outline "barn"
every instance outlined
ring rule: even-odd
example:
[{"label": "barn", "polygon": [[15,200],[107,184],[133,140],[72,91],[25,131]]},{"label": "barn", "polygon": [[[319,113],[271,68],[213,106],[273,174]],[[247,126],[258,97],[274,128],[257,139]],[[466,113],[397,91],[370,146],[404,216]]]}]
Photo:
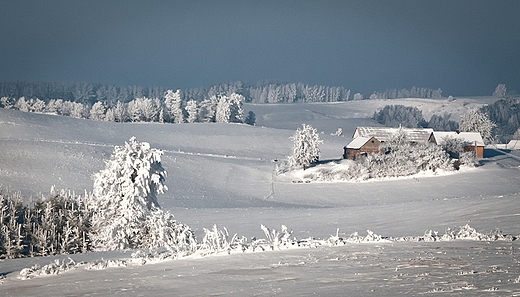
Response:
[{"label": "barn", "polygon": [[348,159],[355,160],[362,156],[366,156],[367,154],[380,152],[379,145],[384,142],[388,141],[400,131],[405,133],[408,141],[419,143],[426,143],[428,140],[430,135],[433,131],[433,129],[427,128],[400,128],[378,127],[357,127],[353,135],[353,140],[348,145],[343,148],[344,151],[343,156],[344,159]]},{"label": "barn", "polygon": [[382,142],[388,141],[393,137],[400,131],[405,133],[407,140],[411,142],[424,143],[428,142],[430,135],[434,130],[430,128],[401,128],[379,127],[357,127],[353,135],[353,139],[360,137],[374,137],[378,140]]},{"label": "barn", "polygon": [[446,138],[454,138],[462,140],[464,143],[464,151],[474,151],[476,158],[484,158],[484,147],[485,145],[481,136],[480,132],[469,132],[447,131],[437,131],[431,133],[429,141],[438,145],[442,145]]},{"label": "barn", "polygon": [[377,153],[381,151],[379,147],[381,143],[380,141],[373,137],[359,137],[356,138],[346,146],[344,148],[343,158],[346,159],[355,160],[370,153]]}]

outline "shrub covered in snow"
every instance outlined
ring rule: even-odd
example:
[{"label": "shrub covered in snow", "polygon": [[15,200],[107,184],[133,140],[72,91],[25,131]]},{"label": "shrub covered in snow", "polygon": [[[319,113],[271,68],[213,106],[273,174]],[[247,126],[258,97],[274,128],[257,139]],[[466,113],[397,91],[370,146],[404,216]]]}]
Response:
[{"label": "shrub covered in snow", "polygon": [[43,256],[67,253],[85,252],[91,249],[89,236],[90,228],[90,214],[84,202],[85,198],[65,191],[56,192],[53,188],[49,197],[39,199],[30,206],[24,205],[20,194],[0,193],[0,258],[14,258],[32,256]]}]

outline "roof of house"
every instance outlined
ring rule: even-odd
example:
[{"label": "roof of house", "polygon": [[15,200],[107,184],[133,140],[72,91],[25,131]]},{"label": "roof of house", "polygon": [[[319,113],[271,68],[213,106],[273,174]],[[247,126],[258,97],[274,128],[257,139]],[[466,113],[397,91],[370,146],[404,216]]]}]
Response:
[{"label": "roof of house", "polygon": [[388,141],[401,130],[406,133],[408,141],[421,142],[427,142],[431,133],[434,131],[430,128],[400,128],[378,127],[357,127],[354,133],[353,138],[364,137],[374,137],[380,141]]},{"label": "roof of house", "polygon": [[443,143],[445,138],[449,137],[463,140],[465,142],[472,144],[477,144],[477,146],[483,146],[485,145],[480,133],[478,132],[466,132],[446,131],[434,131],[431,135],[434,139],[436,143],[440,145]]},{"label": "roof of house", "polygon": [[507,149],[520,149],[520,140],[516,140],[512,139],[514,140],[510,140],[507,145]]},{"label": "roof of house", "polygon": [[347,146],[348,149],[359,149],[364,145],[371,139],[374,137],[356,137],[358,138],[354,138]]}]

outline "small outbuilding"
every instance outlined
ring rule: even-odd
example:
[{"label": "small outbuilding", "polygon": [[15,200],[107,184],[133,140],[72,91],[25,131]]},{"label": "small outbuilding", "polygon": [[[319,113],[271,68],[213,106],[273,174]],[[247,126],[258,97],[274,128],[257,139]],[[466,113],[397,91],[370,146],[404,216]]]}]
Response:
[{"label": "small outbuilding", "polygon": [[474,151],[476,158],[484,158],[484,147],[485,145],[480,133],[478,132],[469,132],[447,131],[433,131],[430,136],[429,141],[438,145],[443,145],[446,138],[451,138],[460,139],[464,144],[464,151]]},{"label": "small outbuilding", "polygon": [[515,150],[520,150],[520,140],[518,140],[512,139],[514,140],[510,140],[506,146],[506,149]]},{"label": "small outbuilding", "polygon": [[365,156],[371,153],[380,153],[380,146],[381,142],[374,137],[357,137],[352,140],[348,145],[344,147],[344,151],[343,158],[345,159],[356,160],[363,156]]}]

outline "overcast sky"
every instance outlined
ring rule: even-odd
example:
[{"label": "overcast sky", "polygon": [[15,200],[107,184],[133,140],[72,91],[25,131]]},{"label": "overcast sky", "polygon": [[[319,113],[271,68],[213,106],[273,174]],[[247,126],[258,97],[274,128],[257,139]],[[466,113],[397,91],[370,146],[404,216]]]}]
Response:
[{"label": "overcast sky", "polygon": [[0,0],[0,81],[24,80],[76,82],[90,82],[121,85],[157,86],[185,89],[238,80],[253,83],[263,80],[341,86],[366,94],[391,88],[408,88],[415,86],[443,89],[443,95],[491,95],[499,82],[520,93],[520,1],[513,0],[489,1],[468,0],[404,1],[323,1],[257,1],[106,1],[53,1],[22,1]]}]

